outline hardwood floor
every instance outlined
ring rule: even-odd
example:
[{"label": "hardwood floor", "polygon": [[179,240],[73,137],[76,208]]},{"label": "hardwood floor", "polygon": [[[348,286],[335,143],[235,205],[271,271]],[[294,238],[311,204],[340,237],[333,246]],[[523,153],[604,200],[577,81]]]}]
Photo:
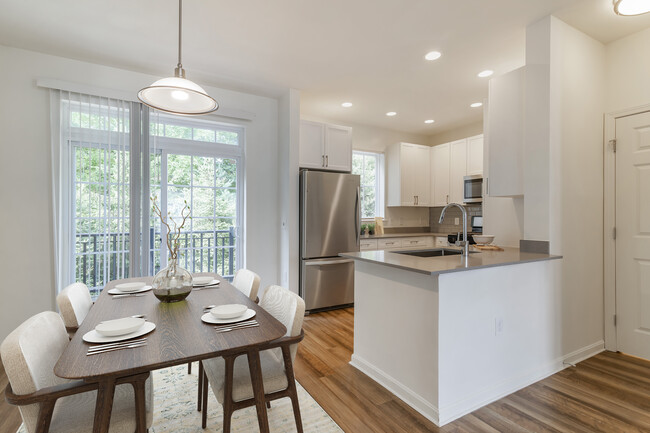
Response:
[{"label": "hardwood floor", "polygon": [[618,353],[604,352],[581,363],[575,368],[569,368],[467,415],[441,428],[437,427],[362,373],[349,365],[353,342],[353,308],[314,314],[306,317],[304,322],[305,338],[300,346],[295,365],[296,378],[315,399],[345,431],[351,433],[374,432],[569,432],[650,432],[650,362]]},{"label": "hardwood floor", "polygon": [[[305,339],[300,345],[295,365],[296,377],[303,386],[347,433],[379,432],[404,433],[433,432],[485,432],[492,433],[515,432],[650,432],[650,362],[617,353],[605,352],[580,363],[576,368],[569,368],[461,418],[441,428],[437,427],[369,378],[348,364],[353,348],[353,308],[309,315],[304,319]],[[0,402],[0,433],[15,433],[21,422],[19,411],[2,398]],[[0,365],[0,389],[4,390],[8,380]]]}]

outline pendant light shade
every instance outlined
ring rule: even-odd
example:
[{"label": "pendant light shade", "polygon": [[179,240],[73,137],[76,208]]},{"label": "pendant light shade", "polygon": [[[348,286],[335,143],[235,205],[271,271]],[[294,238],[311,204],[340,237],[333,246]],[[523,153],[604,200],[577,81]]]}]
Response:
[{"label": "pendant light shade", "polygon": [[614,10],[616,14],[624,16],[631,16],[644,14],[650,12],[650,0],[614,0]]},{"label": "pendant light shade", "polygon": [[170,113],[182,115],[200,115],[209,113],[217,110],[219,106],[215,99],[209,96],[202,87],[191,81],[185,78],[185,72],[182,66],[181,59],[182,24],[182,0],[179,0],[179,32],[178,63],[173,77],[164,78],[156,81],[149,86],[142,89],[138,92],[138,99],[145,104],[153,108]]}]

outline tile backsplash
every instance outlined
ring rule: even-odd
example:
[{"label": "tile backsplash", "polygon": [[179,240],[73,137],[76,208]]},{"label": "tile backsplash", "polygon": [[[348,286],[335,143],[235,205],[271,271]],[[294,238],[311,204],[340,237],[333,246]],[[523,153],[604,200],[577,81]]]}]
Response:
[{"label": "tile backsplash", "polygon": [[429,215],[429,208],[403,207],[387,207],[385,216],[384,217],[384,227],[390,228],[407,227],[428,227],[430,218]]},{"label": "tile backsplash", "polygon": [[[456,207],[449,208],[446,212],[444,221],[440,224],[438,223],[443,207],[434,207],[429,209],[429,221],[430,231],[436,233],[456,233],[462,231],[462,211]],[[468,216],[468,231],[471,231],[471,216],[482,216],[482,207],[479,203],[478,204],[465,206]],[[455,225],[455,219],[458,218],[459,223]]]}]

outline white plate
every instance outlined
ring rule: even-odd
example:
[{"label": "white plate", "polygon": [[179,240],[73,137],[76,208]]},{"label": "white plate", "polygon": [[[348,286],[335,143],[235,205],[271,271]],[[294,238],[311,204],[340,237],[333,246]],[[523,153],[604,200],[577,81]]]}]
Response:
[{"label": "white plate", "polygon": [[193,279],[193,285],[196,286],[203,285],[207,285],[211,283],[215,280],[214,277],[210,276],[194,276]]},{"label": "white plate", "polygon": [[205,314],[201,317],[201,320],[206,323],[215,324],[226,324],[235,323],[253,318],[257,314],[253,309],[248,309],[244,314],[238,317],[229,319],[217,319],[209,312]]},{"label": "white plate", "polygon": [[210,312],[215,318],[220,319],[230,319],[237,318],[244,314],[247,310],[247,306],[240,304],[224,304],[215,307],[210,310]]},{"label": "white plate", "polygon": [[112,295],[127,294],[132,294],[144,292],[148,291],[152,289],[152,286],[147,285],[140,289],[135,291],[125,292],[115,288],[109,290],[108,293]]},{"label": "white plate", "polygon": [[123,318],[105,321],[100,323],[95,327],[95,331],[104,336],[111,337],[116,336],[120,336],[136,332],[144,325],[145,321],[144,318],[126,317]]},{"label": "white plate", "polygon": [[200,283],[202,284],[196,283],[193,279],[193,287],[197,288],[210,286],[215,285],[217,285],[221,282],[215,278],[207,283]]},{"label": "white plate", "polygon": [[143,282],[127,282],[129,283],[124,283],[116,285],[115,288],[123,292],[134,292],[139,290],[143,288],[146,284]]},{"label": "white plate", "polygon": [[151,322],[145,322],[143,326],[137,331],[133,333],[120,336],[112,337],[107,337],[103,336],[94,330],[89,331],[82,337],[83,341],[90,343],[108,343],[126,340],[142,336],[149,333],[155,329],[156,325]]}]

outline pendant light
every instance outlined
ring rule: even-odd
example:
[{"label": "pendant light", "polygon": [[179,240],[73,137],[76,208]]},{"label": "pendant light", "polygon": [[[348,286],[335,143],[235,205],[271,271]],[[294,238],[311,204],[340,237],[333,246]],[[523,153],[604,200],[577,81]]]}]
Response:
[{"label": "pendant light", "polygon": [[614,10],[616,14],[623,16],[632,16],[644,14],[650,12],[650,0],[614,0]]},{"label": "pendant light", "polygon": [[185,115],[200,115],[209,113],[217,110],[219,106],[215,99],[209,96],[202,87],[191,81],[185,78],[185,71],[182,66],[181,57],[182,25],[182,0],[179,0],[179,32],[178,55],[178,63],[173,77],[164,78],[156,81],[149,86],[144,88],[138,92],[138,99],[145,104],[155,109],[174,114]]}]

